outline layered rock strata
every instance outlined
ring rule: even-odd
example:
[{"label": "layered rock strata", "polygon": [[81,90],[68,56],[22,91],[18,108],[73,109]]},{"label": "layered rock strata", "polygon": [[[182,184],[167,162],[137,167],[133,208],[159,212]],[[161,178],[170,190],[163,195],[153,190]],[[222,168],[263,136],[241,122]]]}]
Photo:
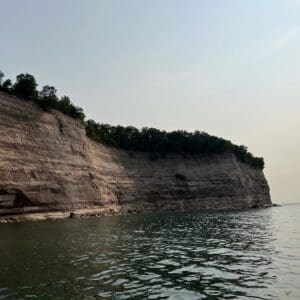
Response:
[{"label": "layered rock strata", "polygon": [[23,219],[32,214],[50,216],[71,216],[97,214],[118,214],[140,212],[158,212],[167,210],[182,211],[237,209],[271,206],[269,187],[262,171],[239,162],[233,154],[198,156],[167,155],[166,157],[153,159],[149,153],[130,152],[106,146],[95,142],[86,137],[83,126],[69,117],[57,111],[46,113],[34,104],[0,92],[0,213],[2,219],[12,219],[21,213]]}]

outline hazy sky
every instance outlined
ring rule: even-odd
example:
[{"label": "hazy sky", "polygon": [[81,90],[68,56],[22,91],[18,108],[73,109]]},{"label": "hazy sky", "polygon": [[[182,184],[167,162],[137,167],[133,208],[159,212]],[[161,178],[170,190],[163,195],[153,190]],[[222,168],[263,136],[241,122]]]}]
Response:
[{"label": "hazy sky", "polygon": [[0,69],[9,77],[14,78],[17,73],[26,72],[33,74],[41,85],[48,84],[56,86],[61,94],[69,95],[74,103],[84,108],[87,116],[101,122],[141,127],[150,126],[168,130],[178,129],[201,130],[230,139],[235,143],[247,145],[250,151],[265,158],[266,164],[265,173],[270,184],[273,203],[300,202],[300,0],[198,0],[192,1],[126,0],[115,1],[87,0],[53,0],[49,1],[31,0],[0,0]]}]

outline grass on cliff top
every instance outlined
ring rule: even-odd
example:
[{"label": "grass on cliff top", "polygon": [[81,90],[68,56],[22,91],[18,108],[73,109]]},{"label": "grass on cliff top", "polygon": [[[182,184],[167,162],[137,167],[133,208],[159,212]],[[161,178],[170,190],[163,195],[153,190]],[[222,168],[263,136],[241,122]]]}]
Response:
[{"label": "grass on cliff top", "polygon": [[159,153],[163,156],[169,153],[173,153],[206,154],[204,155],[215,154],[232,153],[241,161],[253,167],[260,169],[264,169],[264,159],[260,157],[254,157],[244,145],[234,145],[231,141],[202,132],[198,131],[190,132],[180,130],[169,132],[153,128],[146,128],[138,129],[134,127],[114,126],[98,123],[93,120],[87,120],[82,108],[75,106],[66,95],[58,99],[56,87],[46,85],[41,90],[37,90],[38,85],[34,77],[29,74],[18,74],[14,83],[9,79],[3,80],[4,75],[0,70],[0,90],[12,95],[19,97],[21,101],[30,101],[34,102],[46,112],[52,109],[58,110],[67,115],[84,124],[87,136],[96,141],[108,145],[132,151],[138,151],[155,153]]}]

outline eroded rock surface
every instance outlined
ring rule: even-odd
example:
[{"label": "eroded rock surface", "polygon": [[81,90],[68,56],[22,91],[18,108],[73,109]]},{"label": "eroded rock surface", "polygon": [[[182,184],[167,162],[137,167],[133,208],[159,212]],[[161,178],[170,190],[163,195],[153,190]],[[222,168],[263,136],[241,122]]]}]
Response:
[{"label": "eroded rock surface", "polygon": [[[86,137],[83,126],[69,117],[57,111],[45,113],[32,103],[24,101],[0,92],[0,214],[7,215],[16,212],[69,212],[87,214],[103,214],[128,213],[170,210],[190,211],[208,209],[234,209],[271,206],[271,202],[268,184],[262,171],[241,163],[231,154],[207,156],[191,156],[171,155],[151,161],[149,154],[135,152],[131,153],[99,144]],[[186,179],[179,179],[176,174],[183,174]],[[7,200],[13,199],[13,204],[9,206]],[[6,204],[1,206],[1,199],[5,200]]]}]

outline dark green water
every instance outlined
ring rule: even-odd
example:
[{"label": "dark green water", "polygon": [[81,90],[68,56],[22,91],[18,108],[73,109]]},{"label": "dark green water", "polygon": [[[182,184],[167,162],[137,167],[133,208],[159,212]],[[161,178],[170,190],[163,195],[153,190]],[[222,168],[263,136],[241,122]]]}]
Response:
[{"label": "dark green water", "polygon": [[81,219],[0,225],[0,299],[25,299],[29,298],[48,299],[274,299],[300,299],[300,205],[288,205],[280,208],[224,213],[215,213],[143,215]]}]

